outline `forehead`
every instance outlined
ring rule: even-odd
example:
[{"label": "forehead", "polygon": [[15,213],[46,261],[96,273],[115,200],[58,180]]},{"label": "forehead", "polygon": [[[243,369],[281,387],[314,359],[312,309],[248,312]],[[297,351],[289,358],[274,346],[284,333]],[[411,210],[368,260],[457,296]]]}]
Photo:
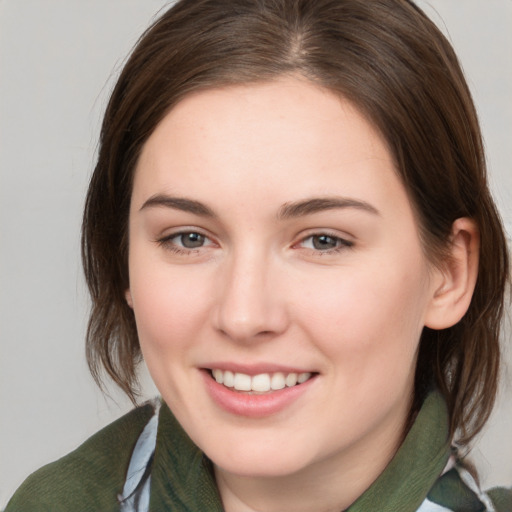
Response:
[{"label": "forehead", "polygon": [[136,171],[133,200],[142,201],[155,192],[188,195],[192,189],[199,200],[206,200],[219,193],[228,198],[248,201],[258,192],[285,202],[312,195],[341,194],[364,194],[366,200],[382,201],[387,190],[391,198],[397,191],[406,194],[397,177],[392,156],[379,132],[349,101],[302,79],[288,78],[272,82],[207,90],[189,95],[174,107],[157,127],[144,146]]}]

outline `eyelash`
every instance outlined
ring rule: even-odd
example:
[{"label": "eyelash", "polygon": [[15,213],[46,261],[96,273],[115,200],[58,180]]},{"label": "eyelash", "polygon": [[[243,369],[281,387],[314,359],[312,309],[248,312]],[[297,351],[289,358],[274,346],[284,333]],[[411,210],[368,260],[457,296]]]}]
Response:
[{"label": "eyelash", "polygon": [[[213,245],[209,237],[198,231],[189,230],[187,231],[182,231],[171,234],[157,240],[157,243],[162,247],[176,254],[181,255],[186,255],[198,252],[201,248],[206,247]],[[188,235],[197,235],[201,237],[206,241],[209,241],[210,243],[200,246],[196,248],[189,248],[177,245],[173,240]]]},{"label": "eyelash", "polygon": [[306,237],[302,238],[297,245],[303,245],[307,240],[311,240],[313,246],[314,244],[313,239],[323,237],[332,240],[336,244],[335,247],[330,248],[322,250],[314,247],[307,249],[316,254],[321,255],[333,255],[352,248],[354,245],[354,243],[348,240],[342,238],[333,234],[326,232],[320,232],[311,234]]},{"label": "eyelash", "polygon": [[[209,237],[198,231],[190,230],[173,233],[157,240],[159,245],[172,252],[179,255],[187,255],[196,253],[201,249],[213,245],[213,243]],[[297,243],[293,247],[301,246],[316,255],[333,255],[352,248],[354,243],[333,234],[326,232],[317,232],[309,235],[303,238]],[[196,235],[209,243],[204,244],[194,248],[188,248],[176,244],[173,240],[187,235]],[[329,239],[336,244],[334,248],[320,249],[314,247],[314,239],[323,238]],[[311,239],[313,247],[304,247],[305,242]]]}]

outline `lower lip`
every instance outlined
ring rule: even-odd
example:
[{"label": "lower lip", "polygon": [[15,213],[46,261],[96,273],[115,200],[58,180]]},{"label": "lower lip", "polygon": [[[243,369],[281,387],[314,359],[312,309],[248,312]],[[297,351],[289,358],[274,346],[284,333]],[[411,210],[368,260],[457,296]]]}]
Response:
[{"label": "lower lip", "polygon": [[253,418],[260,418],[276,414],[290,406],[294,402],[301,396],[308,391],[316,377],[315,375],[302,384],[263,394],[250,394],[236,391],[216,382],[212,377],[209,371],[202,370],[203,376],[207,390],[215,403],[223,409],[231,414]]}]

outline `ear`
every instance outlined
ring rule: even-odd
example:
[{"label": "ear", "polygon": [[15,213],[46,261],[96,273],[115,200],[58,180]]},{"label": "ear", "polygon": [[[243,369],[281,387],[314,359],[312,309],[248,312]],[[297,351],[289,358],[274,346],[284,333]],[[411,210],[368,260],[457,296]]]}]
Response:
[{"label": "ear", "polygon": [[446,261],[435,272],[433,295],[426,314],[425,325],[430,328],[438,330],[448,328],[456,324],[464,315],[469,307],[476,283],[478,274],[480,240],[478,227],[471,218],[459,218],[453,224],[452,228],[451,243]]},{"label": "ear", "polygon": [[133,302],[131,292],[129,288],[125,291],[125,299],[130,308],[134,309],[133,308]]}]

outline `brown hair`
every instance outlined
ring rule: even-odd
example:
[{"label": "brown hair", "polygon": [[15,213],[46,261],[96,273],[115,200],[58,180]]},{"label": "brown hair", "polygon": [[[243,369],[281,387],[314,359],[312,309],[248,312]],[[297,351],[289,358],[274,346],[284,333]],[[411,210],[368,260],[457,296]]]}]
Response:
[{"label": "brown hair", "polygon": [[88,191],[83,221],[82,251],[85,274],[93,302],[87,336],[87,357],[93,376],[101,384],[101,367],[135,401],[136,392],[136,366],[141,356],[133,313],[125,302],[125,290],[129,287],[127,226],[133,174],[142,146],[168,111],[189,92],[232,84],[268,81],[285,74],[297,74],[352,101],[377,126],[388,143],[419,220],[423,246],[431,261],[440,262],[450,239],[452,223],[459,217],[473,217],[480,229],[481,245],[478,282],[468,312],[456,326],[438,332],[425,328],[421,338],[415,385],[415,410],[419,407],[428,389],[436,385],[448,401],[452,434],[458,429],[460,443],[468,443],[488,419],[496,395],[499,361],[499,332],[509,268],[506,241],[498,214],[488,191],[482,141],[474,105],[456,57],[448,41],[418,7],[406,0],[184,0],[172,7],[143,34],[120,75],[107,108],[102,127],[98,160]]}]

